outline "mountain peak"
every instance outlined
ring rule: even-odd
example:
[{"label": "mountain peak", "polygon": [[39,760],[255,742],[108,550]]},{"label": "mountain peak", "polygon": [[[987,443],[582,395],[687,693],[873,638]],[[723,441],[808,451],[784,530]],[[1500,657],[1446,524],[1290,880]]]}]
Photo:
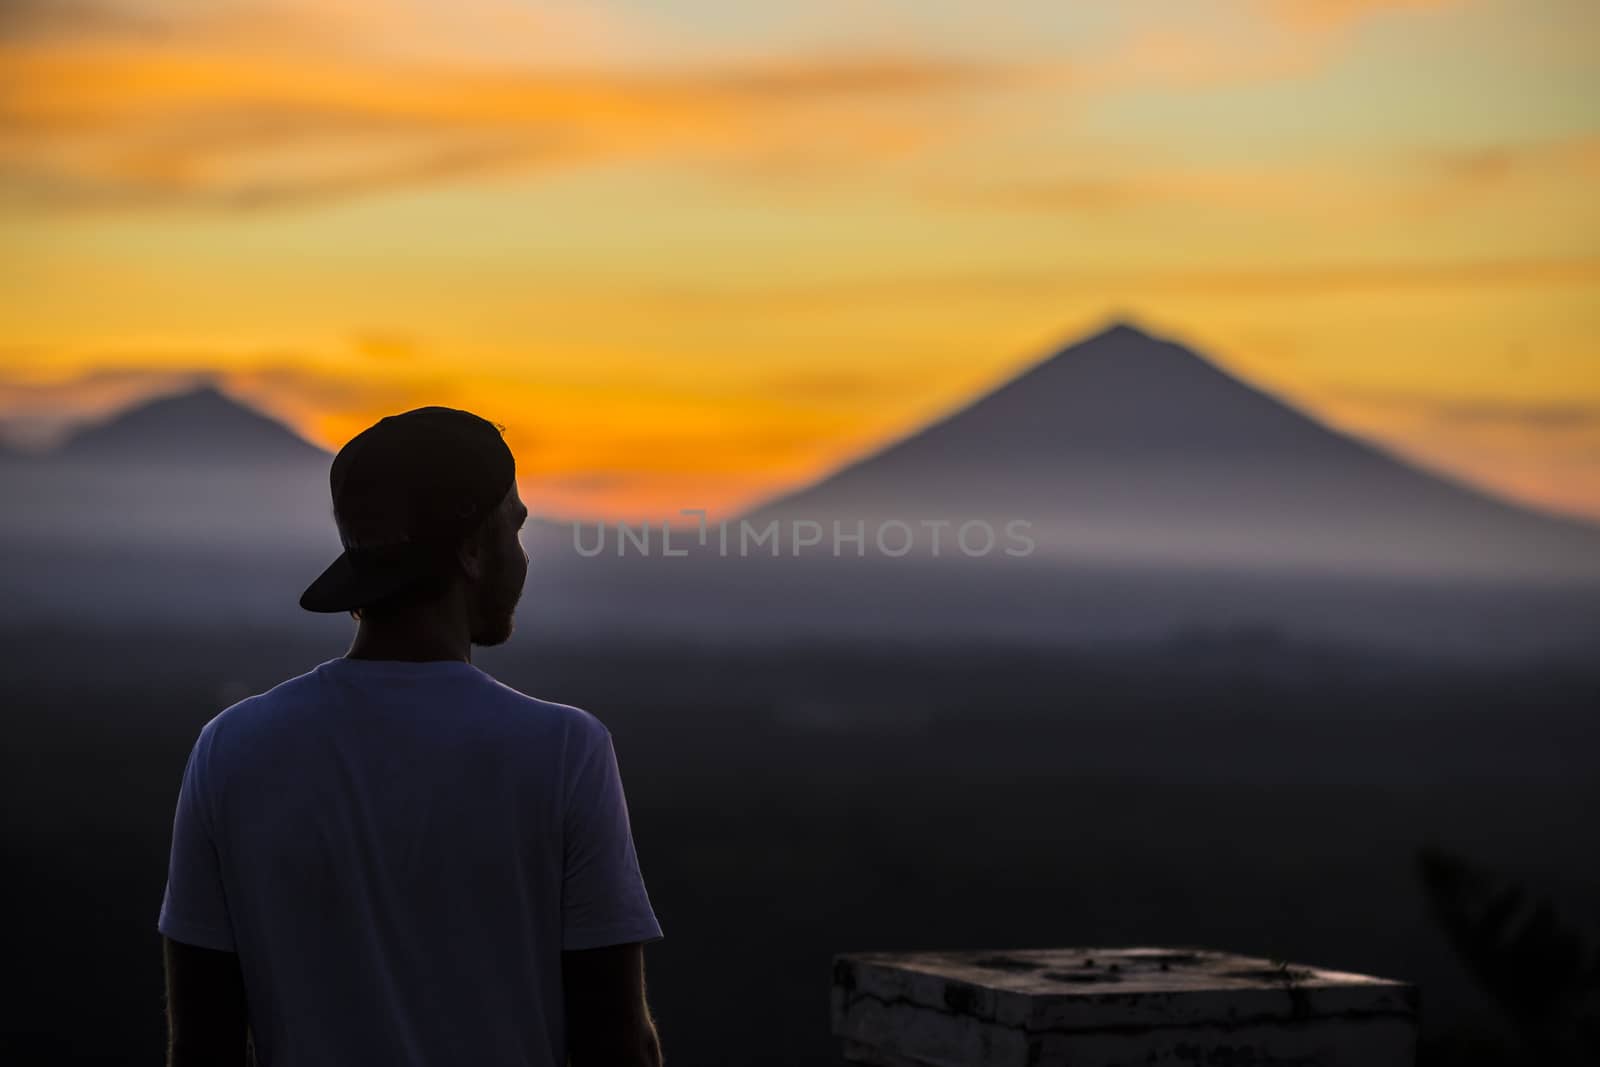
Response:
[{"label": "mountain peak", "polygon": [[1044,484],[1060,481],[1067,469],[1189,466],[1201,458],[1225,466],[1262,454],[1321,454],[1336,435],[1183,345],[1151,334],[1125,317],[1114,319],[1097,332],[1049,353],[1007,381],[911,435],[835,473],[831,483],[866,486],[892,500],[910,485],[933,486],[956,467],[976,477],[975,496],[988,497],[992,486],[1035,478]]},{"label": "mountain peak", "polygon": [[304,461],[326,455],[279,421],[232,397],[211,380],[192,387],[147,399],[73,435],[58,451],[64,457],[112,461],[141,460],[212,462]]},{"label": "mountain peak", "polygon": [[1071,343],[1068,347],[1078,347],[1092,344],[1110,342],[1126,344],[1135,342],[1162,343],[1160,339],[1141,327],[1132,319],[1125,317],[1117,317],[1108,321],[1102,328],[1086,337]]},{"label": "mountain peak", "polygon": [[1186,390],[1193,387],[1247,391],[1251,389],[1207,357],[1181,343],[1152,332],[1132,320],[1121,318],[1112,320],[1096,332],[1063,345],[1022,373],[1017,382],[1026,381],[1031,392],[1069,389],[1076,392],[1085,389],[1101,393],[1122,390],[1142,394],[1171,389]]},{"label": "mountain peak", "polygon": [[785,516],[906,521],[955,516],[1025,519],[1062,553],[1097,558],[1428,571],[1572,568],[1574,573],[1596,573],[1594,532],[1574,532],[1417,468],[1317,421],[1177,341],[1154,336],[1127,320],[1114,320],[1095,334],[1048,354],[1014,377],[917,431],[847,465],[819,483],[761,506],[753,521]]}]

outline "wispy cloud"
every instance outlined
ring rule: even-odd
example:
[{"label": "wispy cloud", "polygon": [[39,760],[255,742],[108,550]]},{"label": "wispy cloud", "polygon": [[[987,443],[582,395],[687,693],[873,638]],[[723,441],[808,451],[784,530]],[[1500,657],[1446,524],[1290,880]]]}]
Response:
[{"label": "wispy cloud", "polygon": [[1600,404],[1586,404],[1553,402],[1516,404],[1499,401],[1436,403],[1431,409],[1436,417],[1446,421],[1469,425],[1510,423],[1522,426],[1551,430],[1583,430],[1600,428]]},{"label": "wispy cloud", "polygon": [[884,396],[892,394],[898,385],[887,376],[845,371],[812,370],[796,372],[775,376],[768,385],[772,392],[805,403],[828,405],[849,405],[882,400]]},{"label": "wispy cloud", "polygon": [[1100,268],[1086,266],[921,274],[902,273],[892,277],[850,277],[828,282],[717,287],[692,285],[643,287],[628,292],[628,299],[637,305],[690,310],[702,307],[723,314],[769,314],[780,311],[806,312],[859,306],[998,301],[1011,305],[1085,294],[1122,297],[1205,296],[1248,297],[1319,296],[1351,293],[1509,286],[1592,285],[1600,281],[1600,257],[1402,262],[1354,262],[1283,266]]},{"label": "wispy cloud", "polygon": [[1589,133],[1564,138],[1544,139],[1433,153],[1425,161],[1429,169],[1441,180],[1466,189],[1499,188],[1531,177],[1560,176],[1589,180],[1600,179],[1600,134]]},{"label": "wispy cloud", "polygon": [[1144,162],[1140,169],[1124,168],[1113,171],[1093,171],[1050,177],[935,187],[927,195],[943,203],[1018,212],[1107,214],[1162,205],[1246,209],[1253,212],[1281,209],[1326,209],[1350,203],[1357,191],[1371,195],[1367,187],[1347,182],[1342,188],[1337,176],[1323,169],[1306,166],[1218,166],[1199,168]]},{"label": "wispy cloud", "polygon": [[165,21],[146,12],[136,12],[124,6],[97,0],[3,0],[0,4],[0,40],[15,41],[60,36],[149,35],[161,32],[167,27]]},{"label": "wispy cloud", "polygon": [[[1449,0],[1246,0],[1243,33],[1225,32],[1193,17],[1171,25],[1134,17],[1123,40],[1095,53],[1046,61],[969,60],[932,48],[732,58],[674,46],[670,31],[603,5],[464,0],[448,5],[383,3],[378,0],[240,0],[206,5],[126,4],[108,0],[8,0],[0,17],[0,197],[36,210],[192,206],[240,210],[271,208],[499,174],[536,174],[610,162],[683,159],[759,178],[855,172],[960,136],[965,130],[951,96],[1005,87],[1088,97],[1132,88],[1183,88],[1268,81],[1304,74],[1326,62],[1350,27],[1383,11],[1444,8]],[[1108,191],[1083,187],[1080,197]]]},{"label": "wispy cloud", "polygon": [[1267,15],[1299,30],[1322,31],[1341,28],[1373,16],[1401,12],[1435,11],[1459,5],[1464,0],[1256,0]]},{"label": "wispy cloud", "polygon": [[1147,157],[1121,163],[1113,157],[1098,160],[1104,169],[1025,179],[955,182],[929,188],[927,195],[938,202],[1016,212],[1108,214],[1172,205],[1209,209],[1298,213],[1319,218],[1383,218],[1425,216],[1461,208],[1478,198],[1538,181],[1590,183],[1600,179],[1600,135],[1584,134],[1568,137],[1397,154],[1376,178],[1370,161],[1357,170],[1334,161],[1219,164],[1199,168]]},{"label": "wispy cloud", "polygon": [[286,357],[261,361],[229,371],[221,379],[240,395],[254,396],[278,410],[292,414],[296,422],[308,422],[320,415],[355,415],[361,418],[372,412],[393,412],[428,403],[451,403],[460,396],[460,379],[435,365],[422,374],[375,376],[362,367],[335,364],[331,367]]},{"label": "wispy cloud", "polygon": [[46,448],[54,445],[79,425],[100,419],[144,398],[177,391],[215,378],[214,372],[196,363],[187,367],[102,367],[71,375],[41,377],[0,374],[0,437],[11,443],[30,448]]},{"label": "wispy cloud", "polygon": [[[813,157],[847,168],[905,151],[949,125],[931,108],[918,121],[874,106],[1005,83],[1019,72],[940,57],[878,54],[587,69],[551,60],[515,64],[412,49],[404,33],[380,19],[370,26],[383,48],[351,43],[351,11],[322,22],[293,7],[285,19],[251,23],[241,15],[130,27],[111,16],[21,17],[0,38],[0,191],[33,207],[201,205],[245,210],[507,171],[533,172],[607,161],[660,157],[742,161]],[[539,37],[538,56],[551,55],[549,37]]]},{"label": "wispy cloud", "polygon": [[1372,18],[1400,12],[1438,12],[1457,6],[1465,0],[1235,0],[1229,3],[1191,6],[1176,13],[1163,5],[1158,16],[1132,17],[1122,42],[1098,60],[1074,72],[1077,85],[1102,89],[1203,88],[1246,85],[1292,79],[1316,73],[1338,59],[1356,30]]},{"label": "wispy cloud", "polygon": [[1345,388],[1332,394],[1339,401],[1389,412],[1398,412],[1418,417],[1434,424],[1471,429],[1511,429],[1562,433],[1600,430],[1600,401],[1590,400],[1557,401],[1483,397],[1450,397],[1418,391],[1361,388]]}]

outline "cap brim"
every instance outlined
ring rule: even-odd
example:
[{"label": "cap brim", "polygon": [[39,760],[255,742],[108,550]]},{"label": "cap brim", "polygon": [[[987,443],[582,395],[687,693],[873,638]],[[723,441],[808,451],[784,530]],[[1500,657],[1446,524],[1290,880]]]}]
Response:
[{"label": "cap brim", "polygon": [[298,603],[307,611],[323,613],[339,613],[365,607],[402,590],[418,577],[412,570],[358,572],[351,562],[348,553],[341,553],[303,592]]}]

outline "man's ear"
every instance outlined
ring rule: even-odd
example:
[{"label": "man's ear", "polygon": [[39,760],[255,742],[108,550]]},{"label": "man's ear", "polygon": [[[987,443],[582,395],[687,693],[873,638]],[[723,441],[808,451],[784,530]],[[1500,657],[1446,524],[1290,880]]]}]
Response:
[{"label": "man's ear", "polygon": [[459,566],[469,581],[476,582],[482,578],[485,570],[485,559],[486,547],[482,528],[462,540],[457,550],[457,558]]}]

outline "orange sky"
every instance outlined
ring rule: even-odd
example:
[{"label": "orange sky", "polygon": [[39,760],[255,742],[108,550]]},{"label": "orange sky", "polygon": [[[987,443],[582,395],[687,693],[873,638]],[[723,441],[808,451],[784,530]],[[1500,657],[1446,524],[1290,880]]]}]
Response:
[{"label": "orange sky", "polygon": [[466,406],[507,424],[529,498],[544,512],[656,517],[687,506],[729,510],[804,480],[964,399],[1110,316],[1130,316],[1200,347],[1243,376],[1421,461],[1530,502],[1600,518],[1600,8],[1587,0],[1132,0],[1120,4],[827,2],[806,5],[534,3],[529,0],[162,0],[65,3],[11,2],[0,20],[0,235],[9,253],[0,313],[0,418],[12,438],[43,441],[78,420],[206,374],[331,448],[380,415],[425,402]]}]

